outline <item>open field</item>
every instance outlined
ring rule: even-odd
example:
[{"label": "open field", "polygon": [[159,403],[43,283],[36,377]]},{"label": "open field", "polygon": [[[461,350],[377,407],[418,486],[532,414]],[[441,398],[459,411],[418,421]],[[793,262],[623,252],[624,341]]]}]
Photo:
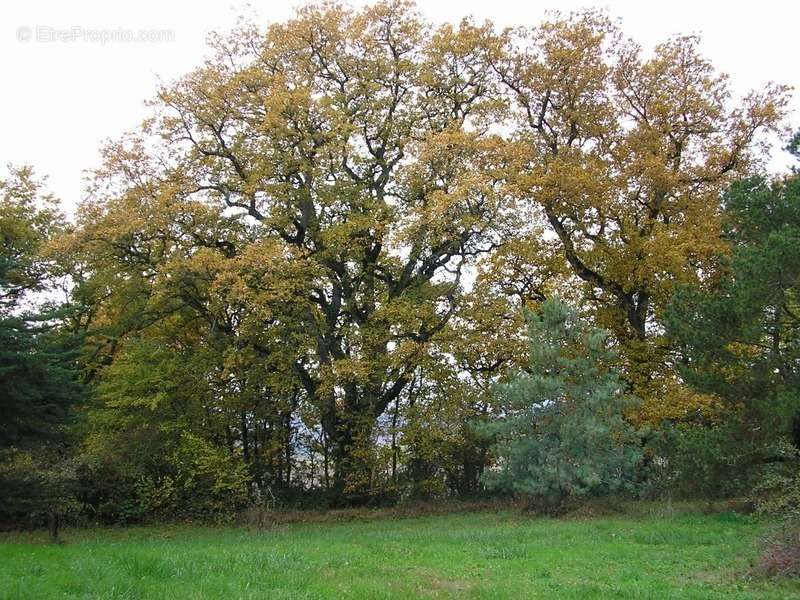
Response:
[{"label": "open field", "polygon": [[632,515],[558,520],[536,518],[512,511],[443,515],[406,519],[284,524],[263,530],[229,527],[216,528],[188,526],[66,530],[62,546],[47,544],[43,534],[7,534],[0,537],[0,598],[405,598],[409,596],[491,598],[800,598],[800,582],[747,577],[747,572],[757,552],[757,542],[770,524],[753,517],[734,513],[702,514],[682,513],[645,505]]}]

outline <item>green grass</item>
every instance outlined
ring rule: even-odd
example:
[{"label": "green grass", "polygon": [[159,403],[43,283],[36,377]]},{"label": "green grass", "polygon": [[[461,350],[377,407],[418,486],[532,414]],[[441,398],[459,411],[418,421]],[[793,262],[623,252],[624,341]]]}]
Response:
[{"label": "green grass", "polygon": [[62,546],[48,544],[43,534],[20,534],[0,536],[0,598],[223,598],[399,598],[418,597],[522,598],[800,598],[800,583],[789,580],[766,580],[745,575],[757,551],[757,541],[770,524],[751,517],[733,513],[711,514],[647,513],[648,508],[637,515],[565,520],[536,518],[509,511],[342,523],[302,523],[278,526],[265,530],[179,526],[114,529],[66,530]]}]

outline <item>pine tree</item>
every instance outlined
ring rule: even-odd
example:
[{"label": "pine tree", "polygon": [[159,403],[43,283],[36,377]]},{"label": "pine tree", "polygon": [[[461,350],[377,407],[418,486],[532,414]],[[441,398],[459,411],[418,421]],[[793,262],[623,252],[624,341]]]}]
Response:
[{"label": "pine tree", "polygon": [[[683,288],[675,295],[666,317],[667,330],[676,348],[679,369],[684,380],[701,393],[709,395],[720,403],[714,420],[693,418],[679,428],[688,448],[698,445],[698,451],[679,452],[670,458],[686,486],[707,495],[725,495],[748,490],[753,477],[759,477],[766,465],[788,466],[785,449],[786,441],[800,447],[800,172],[795,168],[791,174],[771,180],[759,176],[735,182],[721,198],[725,211],[725,236],[732,249],[705,289]],[[800,159],[800,133],[794,137],[787,149]],[[669,451],[680,450],[680,446],[672,443]]]},{"label": "pine tree", "polygon": [[73,407],[81,397],[82,389],[78,379],[77,361],[78,343],[59,326],[65,322],[63,310],[41,307],[36,311],[29,308],[30,293],[46,290],[48,265],[41,255],[42,246],[62,226],[63,218],[56,208],[54,198],[43,192],[30,167],[11,169],[10,178],[0,181],[0,416],[0,520],[16,520],[26,516],[48,516],[51,534],[55,540],[58,535],[58,518],[69,496],[71,462],[67,448],[68,430],[74,416]]},{"label": "pine tree", "polygon": [[623,411],[636,401],[625,392],[624,385],[615,371],[609,368],[614,356],[607,343],[608,333],[584,322],[572,308],[556,298],[543,303],[540,314],[528,314],[528,332],[530,347],[529,368],[509,383],[498,387],[498,397],[505,417],[489,426],[497,441],[494,450],[499,460],[499,468],[489,473],[487,485],[531,497],[551,509],[559,507],[570,498],[628,490],[632,485],[632,474],[642,454],[635,433],[623,418]]}]

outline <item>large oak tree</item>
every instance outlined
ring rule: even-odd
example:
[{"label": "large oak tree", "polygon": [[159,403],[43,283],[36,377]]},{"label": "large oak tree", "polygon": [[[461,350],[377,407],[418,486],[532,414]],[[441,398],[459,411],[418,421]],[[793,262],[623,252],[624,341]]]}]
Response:
[{"label": "large oak tree", "polygon": [[[204,438],[240,454],[257,481],[290,481],[297,437],[310,436],[308,462],[323,454],[325,483],[342,497],[374,492],[376,446],[391,444],[391,478],[396,481],[398,456],[428,478],[443,447],[438,432],[448,432],[448,448],[465,456],[459,487],[469,489],[486,459],[485,446],[471,448],[464,421],[492,415],[490,387],[521,359],[523,324],[518,308],[543,302],[554,290],[580,304],[619,344],[627,380],[645,400],[662,398],[679,382],[665,367],[660,314],[677,284],[706,285],[726,248],[719,235],[720,191],[735,177],[759,165],[759,133],[776,128],[785,107],[785,89],[772,87],[734,103],[726,80],[699,54],[695,37],[674,38],[647,56],[604,16],[593,12],[556,18],[533,29],[498,32],[490,23],[432,26],[408,2],[386,1],[356,11],[333,3],[304,7],[292,19],[263,31],[251,25],[212,42],[214,53],[201,67],[160,91],[142,131],[108,147],[89,200],[81,209],[79,231],[58,250],[72,268],[93,347],[88,365],[108,390],[121,390],[135,407],[148,403],[139,381],[109,382],[127,370],[105,368],[153,343],[194,361],[196,389],[176,391],[170,402],[195,402],[189,427],[203,431]],[[655,421],[667,412],[646,403]],[[698,399],[684,391],[674,393],[690,404]]]},{"label": "large oak tree", "polygon": [[[156,238],[182,239],[184,247],[214,246],[214,255],[251,266],[236,283],[240,301],[273,306],[261,326],[291,321],[293,334],[284,340],[294,353],[286,378],[294,378],[316,410],[331,447],[335,489],[361,492],[370,479],[366,458],[376,420],[408,385],[429,344],[458,310],[465,269],[503,240],[505,203],[499,160],[502,141],[487,125],[498,108],[497,83],[490,66],[498,49],[492,27],[469,23],[435,28],[420,19],[410,4],[389,1],[356,12],[334,5],[303,8],[292,21],[271,26],[265,34],[248,28],[216,42],[216,54],[202,67],[161,91],[145,133],[158,142],[145,159],[125,143],[109,150],[103,181],[113,181],[111,200],[99,203],[88,227],[91,239],[118,239],[121,227],[129,244],[117,243],[111,254],[149,272],[148,282],[165,278],[170,256],[193,261],[194,250],[171,253]],[[174,209],[189,204],[236,218],[251,231],[236,239],[216,230],[211,238]],[[113,208],[121,202],[137,203],[149,213],[139,229],[131,230],[124,211]],[[258,273],[260,269],[292,280],[296,284],[288,297]],[[266,355],[275,350],[254,344]]]}]

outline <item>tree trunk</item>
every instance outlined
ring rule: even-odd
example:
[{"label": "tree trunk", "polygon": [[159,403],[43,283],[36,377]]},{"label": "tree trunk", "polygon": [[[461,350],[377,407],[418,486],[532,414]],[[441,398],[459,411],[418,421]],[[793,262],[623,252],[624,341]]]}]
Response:
[{"label": "tree trunk", "polygon": [[398,456],[397,433],[397,424],[399,411],[400,399],[399,397],[395,400],[395,404],[392,419],[392,439],[391,443],[392,451],[392,468],[391,475],[393,483],[397,484],[397,468]]},{"label": "tree trunk", "polygon": [[370,472],[369,445],[373,422],[360,416],[340,421],[333,449],[334,477],[333,485],[334,502],[338,505],[364,504],[370,497]]},{"label": "tree trunk", "polygon": [[241,437],[243,453],[243,459],[245,463],[249,463],[250,461],[248,434],[247,415],[245,411],[242,411],[240,416],[241,422]]},{"label": "tree trunk", "polygon": [[48,531],[52,542],[56,543],[60,543],[59,533],[60,523],[60,516],[58,510],[51,506],[48,510]]}]

